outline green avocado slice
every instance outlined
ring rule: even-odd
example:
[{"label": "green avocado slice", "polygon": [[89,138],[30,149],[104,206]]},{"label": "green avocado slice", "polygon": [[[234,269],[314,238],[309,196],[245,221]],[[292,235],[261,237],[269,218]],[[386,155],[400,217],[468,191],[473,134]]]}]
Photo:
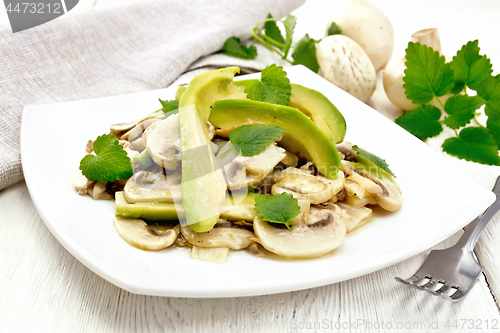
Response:
[{"label": "green avocado slice", "polygon": [[[156,221],[167,221],[178,220],[178,214],[185,215],[181,205],[170,202],[136,203],[129,203],[125,198],[123,190],[115,193],[115,215],[124,218],[137,218]],[[222,205],[220,217],[231,221],[236,221],[245,220],[251,223],[256,215],[254,208],[256,194],[248,194],[236,203],[234,202],[234,198],[226,197]]]},{"label": "green avocado slice", "polygon": [[[290,99],[288,106],[293,107],[298,109],[310,118],[326,135],[333,143],[339,143],[343,141],[346,130],[346,123],[343,116],[331,101],[318,91],[296,84],[291,83],[291,88],[292,87]],[[251,80],[242,80],[233,82],[236,86],[243,87]]]},{"label": "green avocado slice", "polygon": [[337,150],[334,144],[318,126],[306,115],[295,108],[250,100],[228,100],[215,101],[210,115],[209,120],[214,126],[224,130],[228,130],[249,122],[263,122],[269,124],[276,125],[286,129],[286,130],[279,144],[285,148],[293,152],[300,152],[303,156],[312,161],[321,174],[330,179],[336,179],[338,173],[340,169],[340,158]]},{"label": "green avocado slice", "polygon": [[186,222],[193,231],[204,232],[211,230],[217,222],[226,193],[226,185],[222,171],[217,165],[209,143],[207,123],[212,105],[217,100],[234,96],[238,99],[239,89],[232,83],[234,75],[239,72],[239,67],[229,67],[204,73],[193,78],[180,98],[179,107],[179,126],[181,137],[182,171],[181,192]]}]

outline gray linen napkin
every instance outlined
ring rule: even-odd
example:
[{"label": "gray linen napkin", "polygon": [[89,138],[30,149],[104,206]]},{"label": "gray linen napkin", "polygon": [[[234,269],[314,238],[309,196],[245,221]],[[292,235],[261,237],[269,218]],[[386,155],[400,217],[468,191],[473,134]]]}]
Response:
[{"label": "gray linen napkin", "polygon": [[[225,40],[231,36],[246,36],[257,21],[266,17],[269,12],[275,17],[282,17],[302,4],[305,0],[172,0],[168,1],[147,1],[123,7],[89,12],[67,18],[63,17],[37,27],[14,34],[10,31],[0,31],[0,190],[22,179],[19,143],[22,108],[29,104],[41,104],[102,97],[156,89],[167,87],[177,79],[176,83],[184,83],[197,72],[213,67],[228,65],[241,65],[246,71],[261,70],[272,56],[261,49],[258,59],[246,61],[218,54],[207,57],[221,48]],[[178,78],[188,70],[188,74]]]}]

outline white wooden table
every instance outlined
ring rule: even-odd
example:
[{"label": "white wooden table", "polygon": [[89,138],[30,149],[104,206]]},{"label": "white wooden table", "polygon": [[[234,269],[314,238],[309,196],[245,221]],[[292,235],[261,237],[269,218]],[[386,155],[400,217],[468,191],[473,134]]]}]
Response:
[{"label": "white wooden table", "polygon": [[[312,289],[274,295],[229,299],[193,299],[154,297],[131,294],[107,282],[82,265],[61,246],[44,225],[32,203],[24,181],[20,182],[0,192],[0,326],[0,332],[258,332],[309,332],[318,331],[363,332],[441,332],[500,331],[499,305],[496,301],[500,296],[500,269],[497,263],[500,259],[500,215],[489,224],[476,247],[476,255],[486,271],[471,292],[461,303],[450,303],[421,292],[410,289],[394,281],[394,275],[408,277],[421,265],[429,250],[398,264],[352,280]],[[479,44],[492,61],[495,74],[499,73],[500,59],[500,46],[498,42],[500,1],[451,1],[428,0],[411,2],[375,1],[393,23],[396,40],[395,54],[402,53],[411,33],[422,28],[437,27],[440,32],[444,53],[453,54],[463,44],[470,40],[479,39]],[[338,3],[324,0],[311,0],[295,12],[298,18],[297,35],[299,39],[306,31],[314,38],[322,37],[326,22]],[[490,167],[462,161],[451,159],[484,186],[490,188],[500,172],[500,167]],[[384,97],[380,88],[370,104],[391,118],[396,117],[400,111],[391,106]],[[95,7],[119,5],[118,0],[83,0],[75,10],[91,10]],[[440,248],[451,246],[463,232],[459,232],[435,247]],[[427,142],[432,147],[439,150],[439,138]]]}]

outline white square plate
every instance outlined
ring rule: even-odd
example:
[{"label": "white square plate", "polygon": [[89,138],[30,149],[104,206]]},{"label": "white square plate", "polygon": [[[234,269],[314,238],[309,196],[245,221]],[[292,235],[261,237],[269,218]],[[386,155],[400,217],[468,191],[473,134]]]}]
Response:
[{"label": "white square plate", "polygon": [[[231,297],[270,294],[303,289],[334,283],[367,274],[404,260],[425,250],[453,234],[485,210],[495,200],[495,195],[419,140],[374,110],[305,68],[300,66],[286,69],[291,81],[319,91],[329,98],[343,114],[347,123],[347,140],[367,149],[386,160],[397,177],[404,199],[403,207],[397,212],[375,216],[367,225],[346,236],[344,243],[332,254],[323,258],[308,260],[280,260],[255,257],[244,251],[233,252],[225,265],[190,259],[188,249],[172,248],[157,252],[142,251],[131,246],[119,237],[113,227],[114,201],[95,201],[88,196],[79,196],[73,188],[72,179],[83,156],[86,142],[108,132],[111,124],[130,121],[159,108],[158,98],[173,99],[176,88],[98,99],[57,104],[28,106],[24,109],[21,133],[21,151],[24,174],[33,202],[49,230],[68,251],[91,270],[112,283],[133,293],[161,296],[188,297]],[[259,78],[255,74],[240,78]]]}]

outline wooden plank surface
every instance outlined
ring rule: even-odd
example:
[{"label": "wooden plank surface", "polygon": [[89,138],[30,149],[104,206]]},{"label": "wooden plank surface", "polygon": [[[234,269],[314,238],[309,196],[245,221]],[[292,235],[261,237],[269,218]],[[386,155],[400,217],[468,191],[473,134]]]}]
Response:
[{"label": "wooden plank surface", "polygon": [[[5,332],[246,332],[290,332],[313,331],[372,332],[383,323],[389,332],[404,331],[398,328],[410,325],[410,331],[424,332],[438,324],[439,332],[468,332],[467,324],[464,329],[445,328],[446,322],[450,325],[456,320],[460,328],[465,320],[475,320],[473,325],[500,320],[497,306],[483,276],[463,302],[449,303],[425,293],[414,290],[395,282],[394,276],[408,277],[421,265],[428,251],[391,267],[351,280],[318,288],[274,295],[228,299],[193,299],[156,297],[131,294],[107,282],[89,270],[75,259],[61,246],[44,225],[31,202],[23,181],[0,192],[1,231],[0,239],[0,331]],[[441,248],[451,246],[462,232],[460,232],[437,246]],[[318,330],[306,330],[309,324],[314,328],[315,322]],[[338,331],[335,325],[345,326]]]}]

